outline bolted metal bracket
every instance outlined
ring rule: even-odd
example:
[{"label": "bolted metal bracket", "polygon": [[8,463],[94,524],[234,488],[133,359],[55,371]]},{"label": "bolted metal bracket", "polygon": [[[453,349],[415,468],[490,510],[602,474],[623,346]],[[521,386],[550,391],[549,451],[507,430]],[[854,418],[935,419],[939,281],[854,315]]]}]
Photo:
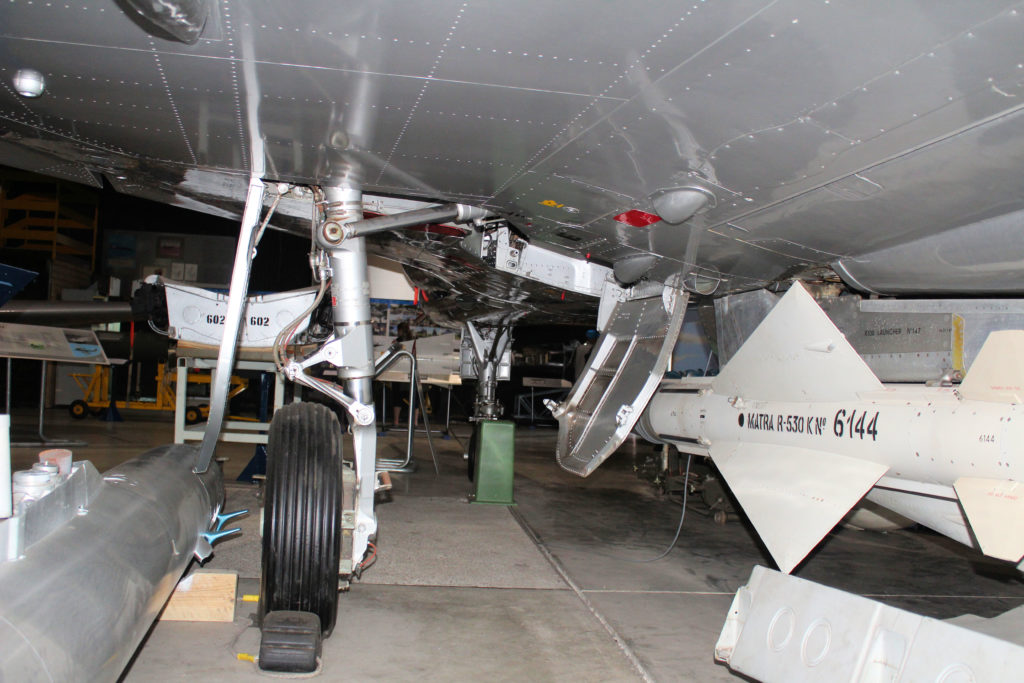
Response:
[{"label": "bolted metal bracket", "polygon": [[333,383],[306,375],[302,370],[299,364],[291,361],[286,361],[284,365],[285,376],[291,381],[316,390],[333,399],[343,405],[356,424],[363,426],[370,425],[375,421],[375,414],[373,406],[361,402],[348,395]]},{"label": "bolted metal bracket", "polygon": [[355,511],[347,510],[342,513],[342,528],[350,530],[355,528],[356,524],[356,516]]}]

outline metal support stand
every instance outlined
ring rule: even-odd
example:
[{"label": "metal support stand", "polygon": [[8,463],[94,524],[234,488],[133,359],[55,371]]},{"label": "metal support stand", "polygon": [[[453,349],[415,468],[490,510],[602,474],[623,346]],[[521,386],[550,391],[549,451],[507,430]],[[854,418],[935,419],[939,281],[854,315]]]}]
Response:
[{"label": "metal support stand", "polygon": [[448,386],[448,398],[447,402],[448,410],[446,417],[445,431],[448,436],[456,440],[465,453],[466,445],[456,432],[451,428],[451,407],[453,400],[464,414],[468,414],[468,410],[457,397],[453,396],[452,387]]},{"label": "metal support stand", "polygon": [[[445,425],[442,438],[445,440],[450,440],[453,438],[450,427],[450,422],[452,394],[452,385],[449,384],[446,388],[447,390],[446,410],[445,417]],[[453,437],[457,440],[457,437]]]},{"label": "metal support stand", "polygon": [[[273,373],[274,395],[272,410],[268,410],[267,419],[260,419],[256,422],[226,419],[222,421],[217,440],[221,442],[264,444],[268,442],[269,419],[284,403],[284,383],[271,361],[240,360],[235,362],[233,370],[254,370],[263,373]],[[191,369],[202,369],[211,371],[211,383],[216,383],[221,376],[227,374],[217,371],[216,360],[212,359],[182,355],[179,348],[176,372],[174,431],[174,443],[203,440],[208,431],[207,426],[202,423],[191,425],[186,424],[185,413],[187,408],[188,378]]]},{"label": "metal support stand", "polygon": [[474,492],[471,497],[473,503],[499,505],[514,505],[513,491],[514,471],[514,423],[509,421],[486,420],[478,422],[473,436],[476,459],[474,477]]},{"label": "metal support stand", "polygon": [[[384,372],[397,362],[403,359],[408,359],[410,363],[409,376],[409,407],[407,445],[407,452],[404,460],[397,460],[379,459],[376,466],[378,470],[382,470],[398,472],[410,472],[415,470],[415,465],[412,461],[415,426],[415,409],[417,399],[420,406],[425,406],[422,387],[419,381],[416,357],[407,350],[394,350],[378,358],[375,364],[375,376]],[[439,474],[439,467],[435,451],[432,442],[428,417],[425,410],[423,410],[424,423],[426,430],[428,442],[435,470],[435,474]]]},{"label": "metal support stand", "polygon": [[[58,446],[87,446],[87,442],[79,440],[57,439],[51,439],[44,434],[44,418],[47,370],[48,362],[43,359],[41,367],[40,392],[38,407],[38,431],[39,441],[13,442],[9,445],[13,447]],[[10,413],[11,379],[11,359],[8,357],[6,395],[8,411]]]},{"label": "metal support stand", "polygon": [[[114,394],[114,373],[116,361],[111,361],[111,365],[109,369],[108,394],[108,404],[106,409],[103,413],[102,420],[108,422],[122,422],[124,421],[119,412]],[[126,360],[122,360],[119,364],[130,363]],[[128,404],[128,396],[126,393],[126,407]]]}]

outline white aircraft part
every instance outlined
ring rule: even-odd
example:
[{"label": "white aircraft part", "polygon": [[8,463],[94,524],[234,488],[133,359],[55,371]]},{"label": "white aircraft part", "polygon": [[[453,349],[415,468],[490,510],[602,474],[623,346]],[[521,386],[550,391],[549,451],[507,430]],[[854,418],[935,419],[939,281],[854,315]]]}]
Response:
[{"label": "white aircraft part", "polygon": [[581,476],[587,476],[616,450],[630,432],[657,388],[669,360],[681,327],[689,296],[684,290],[668,286],[656,296],[617,302],[591,355],[588,367],[578,379],[566,401],[551,412],[560,423],[556,457],[560,467]]},{"label": "white aircraft part", "polygon": [[755,330],[714,381],[713,390],[719,394],[757,400],[798,401],[834,401],[855,398],[859,393],[883,390],[883,386],[833,323],[801,285],[796,282]]},{"label": "white aircraft part", "polygon": [[[397,344],[404,350],[412,352],[414,347],[417,364],[417,373],[422,384],[432,384],[446,386],[458,385],[462,383],[460,375],[460,353],[461,345],[460,332],[451,332],[430,337],[423,337]],[[376,376],[377,381],[408,383],[409,379],[408,362],[400,362]],[[386,352],[386,345],[375,346],[374,354],[377,358]]]},{"label": "white aircraft part", "polygon": [[[844,402],[796,402],[746,401],[741,397],[722,396],[710,390],[707,379],[665,381],[651,402],[643,423],[643,431],[655,441],[674,444],[685,452],[705,452],[718,462],[723,452],[739,442],[755,448],[770,447],[806,449],[876,464],[888,469],[870,499],[956,540],[973,546],[957,504],[953,483],[966,476],[1005,481],[1015,477],[1024,438],[1024,405],[960,400],[951,387],[895,387]],[[835,374],[825,372],[823,382],[831,382]],[[902,495],[894,497],[883,490],[895,490]],[[757,526],[756,513],[748,512]]]},{"label": "white aircraft part", "polygon": [[1017,681],[1024,666],[1024,647],[977,631],[923,616],[761,567],[755,567],[747,585],[738,589],[714,652],[717,660],[728,664],[730,669],[761,681],[794,683],[818,681],[861,683],[888,683],[900,681]]},{"label": "white aircraft part", "polygon": [[382,299],[394,301],[414,301],[414,290],[400,264],[374,255],[368,255],[367,275],[370,286],[370,295],[372,299]]},{"label": "white aircraft part", "polygon": [[782,571],[789,573],[850,510],[888,469],[883,465],[840,455],[800,448],[760,444],[734,443],[714,446],[713,460]]},{"label": "white aircraft part", "polygon": [[[228,295],[167,280],[161,279],[166,295],[171,338],[181,341],[212,345],[220,345],[228,318]],[[308,307],[316,296],[317,288],[312,287],[287,292],[250,296],[245,300],[239,346],[247,348],[263,348],[272,346],[278,333]],[[297,327],[296,333],[304,331],[309,321],[308,315]]]},{"label": "white aircraft part", "polygon": [[960,502],[982,551],[988,556],[1019,563],[1024,555],[1024,483],[1003,479],[993,479],[962,477],[953,483]]},{"label": "white aircraft part", "polygon": [[604,283],[612,278],[612,269],[581,258],[570,256],[548,249],[530,244],[513,236],[508,228],[499,228],[497,234],[495,268],[555,287],[581,294],[597,297],[601,295]]},{"label": "white aircraft part", "polygon": [[959,503],[955,498],[924,495],[908,491],[898,490],[876,485],[866,496],[866,500],[874,502],[969,547],[976,547]]},{"label": "white aircraft part", "polygon": [[994,617],[986,618],[971,614],[966,614],[948,619],[946,622],[1017,644],[1019,646],[1024,646],[1024,604]]},{"label": "white aircraft part", "polygon": [[[646,411],[640,430],[650,439],[713,458],[782,569],[793,568],[827,530],[803,528],[799,538],[790,538],[784,526],[790,515],[799,518],[801,496],[835,492],[828,487],[838,478],[825,459],[839,458],[880,468],[875,479],[884,474],[869,499],[974,548],[971,527],[986,554],[1017,560],[1024,556],[1024,521],[1019,532],[1006,519],[1024,519],[1013,500],[1005,499],[1019,474],[1024,436],[1024,403],[970,399],[952,387],[881,384],[799,284],[778,303],[716,379],[665,380]],[[995,335],[992,347],[980,353],[973,369],[985,376],[1016,350],[1017,335]],[[954,492],[953,483],[964,477],[1000,482],[976,492],[968,485]],[[991,398],[996,379],[983,379],[971,395]],[[749,448],[751,462],[722,462],[741,446]],[[851,480],[848,495],[866,492],[876,481]],[[823,454],[821,460],[792,458],[793,451]],[[1007,361],[1012,377],[1000,387],[1015,386],[1014,362]],[[965,502],[966,520],[957,502],[958,495]],[[782,468],[766,463],[779,457]],[[792,492],[787,489],[789,477],[796,483]],[[831,515],[821,523],[839,521]]]},{"label": "white aircraft part", "polygon": [[959,388],[960,395],[966,399],[1019,404],[1024,402],[1024,330],[1004,330],[991,333],[970,368]]}]

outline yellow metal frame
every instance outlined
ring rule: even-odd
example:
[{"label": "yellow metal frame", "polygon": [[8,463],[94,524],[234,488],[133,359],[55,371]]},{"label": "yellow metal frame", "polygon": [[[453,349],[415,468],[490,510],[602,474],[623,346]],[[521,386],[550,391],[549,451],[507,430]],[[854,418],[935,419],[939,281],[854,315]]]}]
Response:
[{"label": "yellow metal frame", "polygon": [[[110,368],[106,366],[96,365],[90,373],[72,373],[71,375],[83,393],[83,400],[92,409],[108,408],[110,404]],[[117,409],[175,411],[175,395],[176,373],[167,373],[165,364],[159,363],[157,371],[157,390],[155,399],[124,401],[120,400],[115,402]],[[248,379],[232,375],[231,380],[231,389],[228,395],[229,400],[248,388]],[[198,385],[211,383],[211,373],[188,373],[188,383]],[[208,406],[200,406],[201,417],[206,418],[209,410]]]}]

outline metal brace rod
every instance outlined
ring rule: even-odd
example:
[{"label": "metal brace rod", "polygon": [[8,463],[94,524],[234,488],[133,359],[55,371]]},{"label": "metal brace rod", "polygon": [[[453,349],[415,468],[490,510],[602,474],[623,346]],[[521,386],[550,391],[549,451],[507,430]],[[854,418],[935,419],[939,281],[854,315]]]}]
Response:
[{"label": "metal brace rod", "polygon": [[[40,386],[40,394],[38,410],[38,431],[39,441],[30,441],[12,442],[9,446],[18,447],[43,446],[87,446],[87,442],[79,440],[61,439],[55,439],[48,437],[44,434],[44,414],[46,391],[46,383],[48,362],[42,359]],[[6,389],[7,403],[7,413],[11,414],[11,369],[12,358],[7,358],[7,385]]]},{"label": "metal brace rod", "polygon": [[[447,204],[439,206],[349,222],[340,226],[339,235],[346,239],[427,223],[434,223],[447,221],[464,222],[488,217],[489,212],[481,208],[462,204]],[[329,223],[325,227],[325,235],[332,229]]]},{"label": "metal brace rod", "polygon": [[364,426],[372,424],[375,418],[373,407],[357,400],[344,393],[338,386],[330,382],[311,377],[302,372],[298,364],[286,360],[284,371],[287,378],[294,382],[321,392],[342,404],[353,419],[358,425]]},{"label": "metal brace rod", "polygon": [[388,469],[403,470],[409,467],[413,453],[415,408],[416,402],[414,381],[417,376],[417,360],[410,352],[400,349],[393,349],[379,357],[375,362],[375,377],[377,377],[397,362],[407,357],[410,362],[409,377],[410,386],[408,399],[409,403],[407,441],[406,455],[404,461],[383,459],[378,459],[377,464],[378,469]]},{"label": "metal brace rod", "polygon": [[257,229],[259,225],[266,185],[255,175],[250,180],[233,266],[223,332],[217,359],[217,372],[213,380],[208,421],[195,466],[195,473],[205,473],[209,466],[222,428],[227,406],[227,399],[232,371],[235,361],[238,341],[241,330]]}]

